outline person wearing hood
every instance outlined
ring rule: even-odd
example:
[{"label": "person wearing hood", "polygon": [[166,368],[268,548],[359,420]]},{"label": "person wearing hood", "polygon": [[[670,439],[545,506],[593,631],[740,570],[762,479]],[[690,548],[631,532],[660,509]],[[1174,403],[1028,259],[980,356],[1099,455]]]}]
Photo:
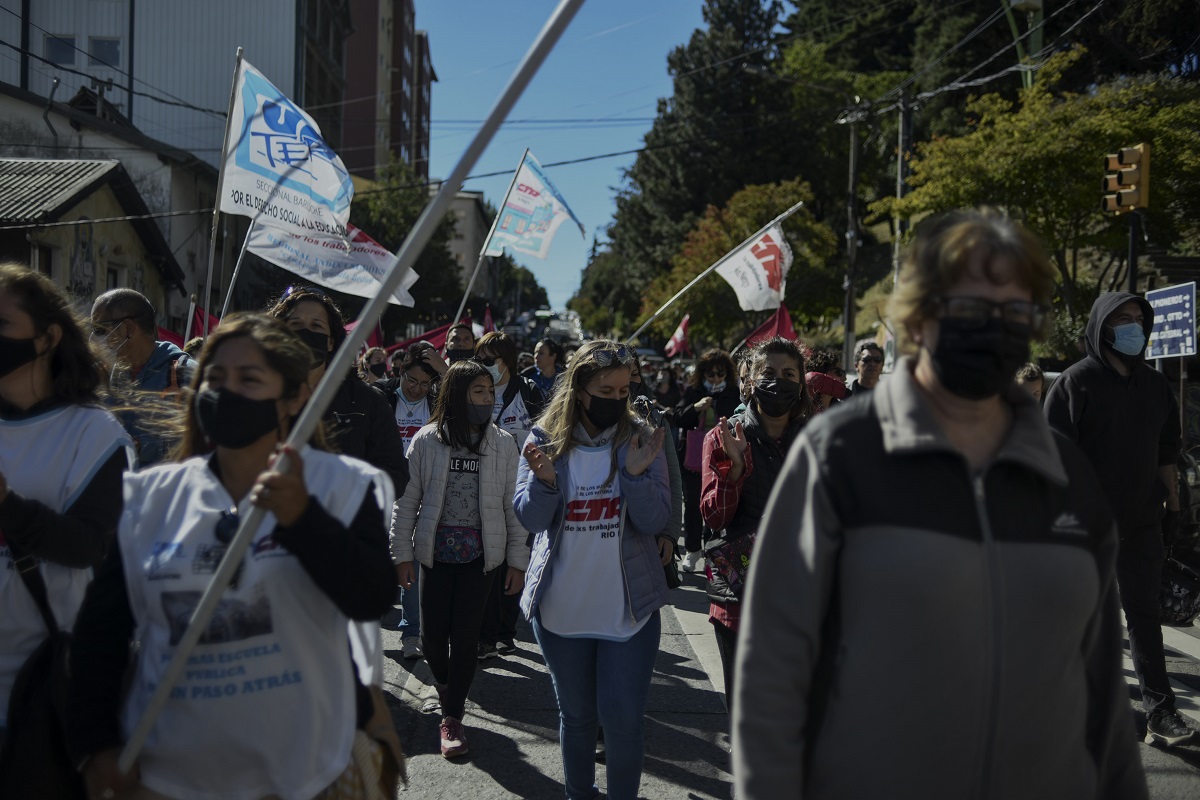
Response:
[{"label": "person wearing hood", "polygon": [[704,523],[715,535],[706,545],[707,593],[710,601],[709,620],[714,627],[724,675],[727,708],[732,712],[734,680],[733,674],[742,591],[757,531],[771,491],[781,471],[787,452],[807,419],[812,416],[812,406],[803,385],[804,359],[798,345],[779,336],[756,344],[741,363],[748,365],[746,380],[749,395],[745,409],[730,419],[721,418],[704,438],[700,510]]},{"label": "person wearing hood", "polygon": [[873,392],[811,419],[792,446],[758,529],[742,604],[735,678],[733,764],[738,800],[769,798],[1074,798],[1136,800],[1147,796],[1120,659],[1121,641],[1116,580],[1117,532],[1100,486],[1081,449],[1052,432],[1032,395],[1014,384],[1015,371],[1029,359],[1032,338],[1045,334],[1056,274],[1038,240],[1016,222],[987,209],[950,212],[921,222],[891,299],[889,317],[905,356]]},{"label": "person wearing hood", "polygon": [[100,349],[112,371],[112,387],[118,398],[119,418],[135,442],[139,467],[151,466],[165,460],[174,440],[164,433],[167,427],[164,420],[174,411],[172,401],[178,398],[181,388],[191,382],[195,361],[173,343],[157,340],[156,310],[147,297],[132,289],[118,288],[104,293],[95,300],[91,312],[90,341]]},{"label": "person wearing hood", "polygon": [[1166,378],[1147,364],[1143,355],[1154,317],[1153,309],[1143,297],[1125,292],[1104,293],[1094,303],[1085,334],[1086,357],[1063,372],[1046,395],[1045,413],[1051,427],[1076,443],[1085,453],[1097,473],[1105,497],[1112,506],[1120,536],[1117,576],[1133,661],[1147,718],[1147,739],[1173,746],[1192,737],[1193,732],[1175,710],[1175,698],[1167,675],[1159,615],[1159,587],[1164,558],[1180,522],[1177,465],[1181,440],[1178,407]]}]

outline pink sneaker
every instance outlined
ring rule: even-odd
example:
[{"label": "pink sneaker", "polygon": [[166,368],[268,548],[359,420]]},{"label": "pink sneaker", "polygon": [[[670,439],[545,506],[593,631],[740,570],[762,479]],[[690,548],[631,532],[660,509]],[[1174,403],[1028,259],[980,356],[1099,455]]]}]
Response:
[{"label": "pink sneaker", "polygon": [[444,717],[440,723],[441,753],[445,759],[452,759],[467,754],[468,750],[464,728],[460,720],[450,717]]}]

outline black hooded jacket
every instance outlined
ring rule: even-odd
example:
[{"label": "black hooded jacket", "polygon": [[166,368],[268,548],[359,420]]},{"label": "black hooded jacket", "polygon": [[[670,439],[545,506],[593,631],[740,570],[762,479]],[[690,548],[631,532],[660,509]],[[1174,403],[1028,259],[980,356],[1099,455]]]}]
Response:
[{"label": "black hooded jacket", "polygon": [[1125,292],[1102,293],[1093,306],[1086,330],[1086,358],[1068,368],[1054,383],[1045,400],[1045,412],[1051,427],[1077,443],[1094,467],[1117,522],[1125,548],[1136,538],[1145,540],[1148,556],[1161,549],[1158,532],[1168,491],[1159,474],[1159,468],[1176,464],[1180,449],[1180,428],[1178,408],[1167,379],[1140,357],[1128,359],[1132,370],[1124,377],[1106,359],[1105,352],[1113,352],[1104,335],[1104,321],[1120,306],[1134,299],[1142,306],[1144,331],[1148,340],[1154,317],[1153,309],[1143,297]]}]

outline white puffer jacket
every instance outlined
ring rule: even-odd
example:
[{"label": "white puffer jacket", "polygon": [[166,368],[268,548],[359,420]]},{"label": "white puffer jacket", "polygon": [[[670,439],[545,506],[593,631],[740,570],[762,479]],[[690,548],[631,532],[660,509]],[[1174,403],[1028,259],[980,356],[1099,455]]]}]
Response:
[{"label": "white puffer jacket", "polygon": [[[393,561],[397,564],[414,560],[432,569],[436,530],[441,516],[448,478],[451,447],[438,440],[436,425],[423,426],[412,440],[408,453],[410,479],[403,495],[396,501],[390,535]],[[528,533],[517,520],[512,506],[519,455],[513,436],[493,424],[489,424],[480,447],[479,492],[485,572],[493,570],[506,558],[509,566],[524,571],[529,563]]]}]

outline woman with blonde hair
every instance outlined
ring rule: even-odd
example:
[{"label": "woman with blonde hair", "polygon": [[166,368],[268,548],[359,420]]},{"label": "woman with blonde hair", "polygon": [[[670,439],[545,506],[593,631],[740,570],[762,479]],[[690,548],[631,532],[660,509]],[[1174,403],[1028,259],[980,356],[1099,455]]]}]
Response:
[{"label": "woman with blonde hair", "polygon": [[663,446],[664,428],[650,430],[628,407],[632,352],[624,344],[598,339],[580,347],[556,387],[552,401],[525,443],[514,504],[518,519],[535,536],[522,604],[551,673],[560,710],[560,743],[568,798],[596,797],[594,757],[598,722],[605,728],[608,797],[618,800],[637,798],[644,753],[644,714],[660,632],[659,609],[667,600],[667,588],[656,537],[669,518],[671,491]]},{"label": "woman with blonde hair", "polygon": [[1120,669],[1121,639],[1115,577],[1116,531],[1095,475],[1080,449],[1050,430],[1035,399],[1014,383],[1014,374],[1029,357],[1031,339],[1044,334],[1056,275],[1039,242],[1019,224],[989,210],[965,210],[925,221],[919,228],[891,303],[891,318],[911,354],[872,393],[814,418],[799,435],[785,463],[759,529],[744,600],[735,679],[734,770],[740,799],[775,798],[782,792],[813,799],[862,797],[1146,798],[1126,685]]}]

